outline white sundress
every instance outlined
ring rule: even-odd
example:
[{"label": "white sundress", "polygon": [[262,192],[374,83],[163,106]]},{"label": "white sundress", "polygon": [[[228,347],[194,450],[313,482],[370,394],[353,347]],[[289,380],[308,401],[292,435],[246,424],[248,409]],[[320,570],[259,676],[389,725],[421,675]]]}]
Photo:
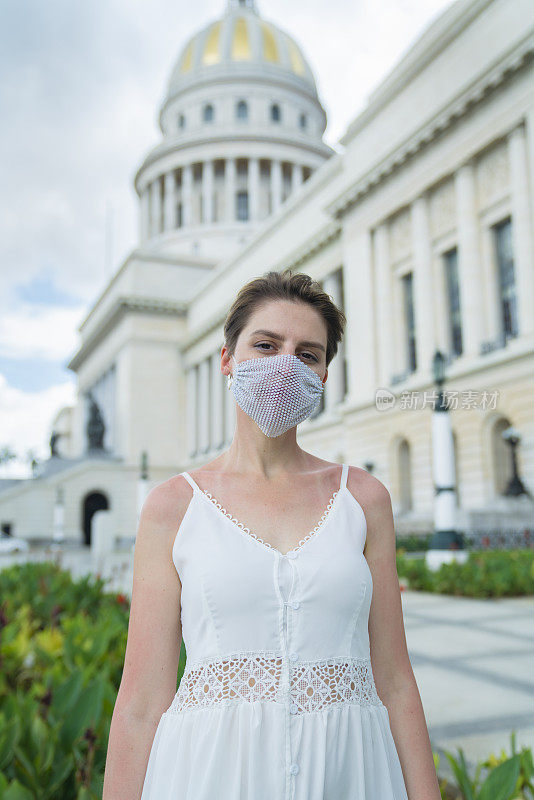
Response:
[{"label": "white sundress", "polygon": [[148,761],[141,800],[409,800],[386,708],[377,694],[370,659],[368,620],[373,588],[371,573],[363,552],[367,529],[364,511],[346,485],[348,465],[342,464],[340,487],[332,496],[318,525],[285,555],[233,518],[208,491],[201,489],[187,472],[181,473],[194,490],[176,537],[171,554],[182,584],[181,603],[182,634],[186,650],[186,666],[175,697],[158,722]]}]

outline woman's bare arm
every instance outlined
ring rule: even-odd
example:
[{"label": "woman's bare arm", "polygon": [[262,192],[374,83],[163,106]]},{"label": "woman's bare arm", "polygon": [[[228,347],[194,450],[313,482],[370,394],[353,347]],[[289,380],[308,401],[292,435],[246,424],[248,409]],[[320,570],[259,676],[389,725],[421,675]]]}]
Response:
[{"label": "woman's bare arm", "polygon": [[396,542],[391,497],[386,487],[374,476],[367,475],[361,484],[353,478],[355,485],[351,487],[357,497],[358,486],[367,521],[367,539],[364,551],[373,579],[373,594],[369,618],[370,645],[372,668],[379,697],[388,709],[390,724],[410,800],[440,800],[441,796],[423,707],[409,657],[405,635],[402,607],[396,564]]},{"label": "woman's bare arm", "polygon": [[168,708],[176,691],[179,656],[182,638],[181,621],[181,584],[172,559],[172,546],[179,526],[191,498],[191,489],[183,478],[176,476],[153,488],[148,494],[142,509],[135,543],[133,581],[127,643],[122,677],[112,717],[108,745],[102,800],[139,800],[141,794],[152,743],[161,714]]}]

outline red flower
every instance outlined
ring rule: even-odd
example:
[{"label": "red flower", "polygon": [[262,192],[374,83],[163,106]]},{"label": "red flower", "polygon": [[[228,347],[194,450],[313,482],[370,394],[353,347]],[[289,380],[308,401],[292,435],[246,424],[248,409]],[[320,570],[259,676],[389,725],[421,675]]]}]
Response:
[{"label": "red flower", "polygon": [[123,593],[117,593],[116,598],[117,602],[121,605],[127,605],[128,601],[126,597]]}]

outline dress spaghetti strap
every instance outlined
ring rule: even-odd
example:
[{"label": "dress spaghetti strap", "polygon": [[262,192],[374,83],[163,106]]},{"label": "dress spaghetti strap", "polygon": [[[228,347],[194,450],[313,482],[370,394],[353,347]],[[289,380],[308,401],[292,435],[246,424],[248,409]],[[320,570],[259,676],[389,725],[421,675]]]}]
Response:
[{"label": "dress spaghetti strap", "polygon": [[201,491],[199,486],[198,486],[194,480],[187,471],[184,471],[179,474],[182,475],[186,479],[193,489],[195,491]]}]

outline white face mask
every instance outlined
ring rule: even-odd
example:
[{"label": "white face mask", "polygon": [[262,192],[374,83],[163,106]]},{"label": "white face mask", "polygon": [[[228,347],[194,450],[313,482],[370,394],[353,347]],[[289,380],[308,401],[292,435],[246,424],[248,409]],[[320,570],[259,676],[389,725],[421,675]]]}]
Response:
[{"label": "white face mask", "polygon": [[312,414],[318,406],[324,387],[322,380],[312,369],[293,354],[281,354],[275,356],[257,357],[238,362],[232,354],[235,365],[232,381],[230,385],[237,403],[244,412],[254,420],[267,437],[277,437]]}]

